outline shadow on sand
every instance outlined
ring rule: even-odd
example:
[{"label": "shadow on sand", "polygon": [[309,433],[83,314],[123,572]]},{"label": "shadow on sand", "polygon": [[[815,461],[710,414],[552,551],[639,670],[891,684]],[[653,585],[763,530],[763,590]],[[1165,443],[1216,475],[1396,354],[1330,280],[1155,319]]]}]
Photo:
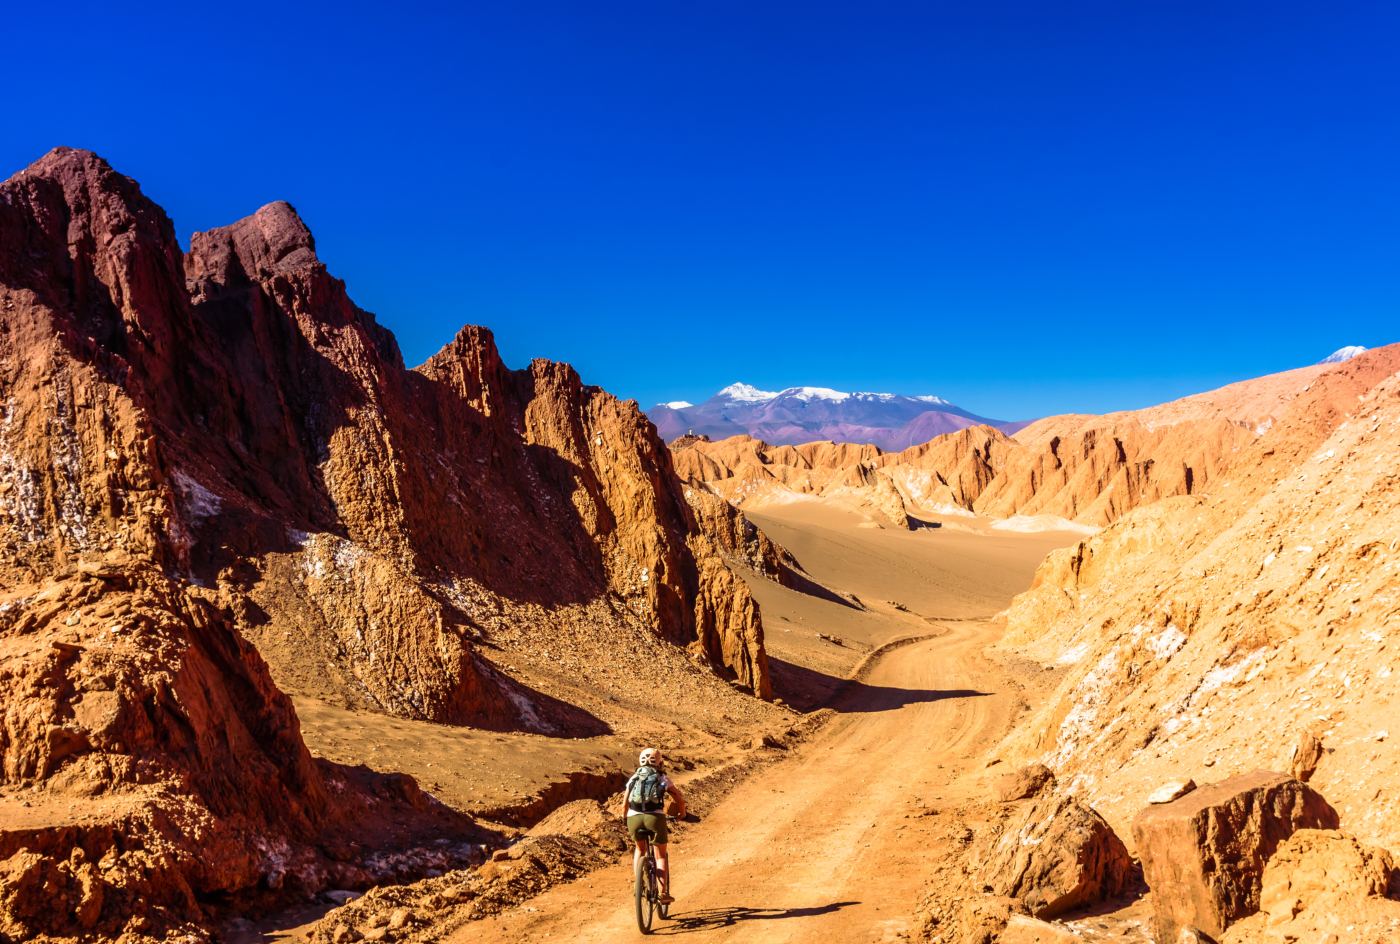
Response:
[{"label": "shadow on sand", "polygon": [[713,930],[749,921],[810,917],[827,914],[861,903],[856,901],[842,901],[819,906],[800,908],[759,908],[737,907],[714,908],[671,915],[669,924],[655,926],[652,933],[658,935],[677,934]]},{"label": "shadow on sand", "polygon": [[985,697],[993,693],[967,689],[911,689],[873,685],[851,680],[829,706],[838,713],[864,713],[894,710],[910,705],[960,698]]},{"label": "shadow on sand", "polygon": [[839,713],[864,713],[894,710],[913,704],[926,703],[954,698],[984,697],[992,693],[966,689],[911,689],[874,685],[840,678],[770,656],[769,662],[775,693],[799,711],[807,711],[826,706]]}]

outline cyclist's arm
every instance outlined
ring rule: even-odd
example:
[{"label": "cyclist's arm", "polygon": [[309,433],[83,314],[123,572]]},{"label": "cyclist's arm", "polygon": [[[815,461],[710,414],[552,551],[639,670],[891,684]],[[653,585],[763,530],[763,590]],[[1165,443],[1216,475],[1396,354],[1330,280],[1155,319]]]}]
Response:
[{"label": "cyclist's arm", "polygon": [[673,783],[668,783],[667,790],[668,794],[674,798],[677,805],[676,813],[674,814],[676,818],[683,818],[686,814],[687,809],[685,800],[680,790]]}]

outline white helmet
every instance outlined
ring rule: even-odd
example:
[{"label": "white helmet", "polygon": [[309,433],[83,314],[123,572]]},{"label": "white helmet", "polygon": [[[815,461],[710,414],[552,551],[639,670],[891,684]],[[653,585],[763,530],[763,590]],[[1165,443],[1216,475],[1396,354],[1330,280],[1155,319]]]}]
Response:
[{"label": "white helmet", "polygon": [[664,759],[660,750],[655,748],[646,748],[640,754],[638,760],[640,766],[651,766],[661,768]]}]

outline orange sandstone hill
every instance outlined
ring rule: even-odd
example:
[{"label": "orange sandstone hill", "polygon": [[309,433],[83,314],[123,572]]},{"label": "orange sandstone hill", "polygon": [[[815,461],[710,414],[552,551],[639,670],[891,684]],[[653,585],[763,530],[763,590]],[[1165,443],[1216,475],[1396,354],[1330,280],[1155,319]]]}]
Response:
[{"label": "orange sandstone hill", "polygon": [[1137,507],[1168,497],[1199,494],[1233,468],[1311,382],[1342,365],[1322,364],[1248,381],[1147,409],[1095,416],[1071,415],[1042,418],[1010,437],[989,426],[973,426],[898,452],[885,452],[874,446],[817,442],[794,446],[772,446],[742,435],[716,442],[688,438],[673,445],[677,473],[745,509],[760,510],[766,505],[818,498],[847,507],[883,524],[909,528],[934,518],[975,514],[1004,520],[996,526],[1017,529],[1070,528],[1093,531]]},{"label": "orange sandstone hill", "polygon": [[[1129,416],[1130,421],[1230,421],[1217,407],[1245,408],[1252,437],[1202,491],[1168,497],[1126,512],[1093,536],[1047,555],[1031,587],[1008,607],[1000,651],[1050,685],[989,755],[978,793],[995,798],[958,809],[954,828],[969,830],[953,863],[937,863],[921,913],[923,939],[933,942],[1087,939],[1197,941],[1249,944],[1325,941],[1379,944],[1400,939],[1400,878],[1391,851],[1400,848],[1400,753],[1395,740],[1400,618],[1400,344],[1343,362],[1285,374]],[[1122,866],[1102,868],[1107,850],[1121,843],[1140,860],[1146,900],[1099,902],[1065,926],[1041,921],[1062,916],[1043,900],[1126,875]],[[1084,429],[1124,424],[1122,418],[1067,418]],[[1100,883],[1091,899],[1110,899],[1132,889]]]},{"label": "orange sandstone hill", "polygon": [[311,760],[284,689],[399,717],[559,734],[607,731],[627,673],[590,683],[586,699],[568,666],[577,661],[651,667],[662,683],[720,698],[771,697],[759,609],[725,560],[754,553],[782,567],[782,554],[732,521],[709,533],[724,511],[693,511],[664,447],[637,408],[584,384],[568,365],[537,361],[519,372],[504,367],[487,330],[469,327],[423,366],[407,370],[392,336],[356,305],[317,257],[312,236],[290,205],[277,202],[230,226],[195,235],[182,254],[169,218],[130,181],[92,153],[60,148],[0,185],[0,799],[0,938],[147,930],[194,919],[209,899],[369,879],[354,850],[371,822],[395,821],[439,837],[466,829],[404,778],[379,777]]},{"label": "orange sandstone hill", "polygon": [[1393,733],[1400,710],[1393,680],[1400,667],[1395,631],[1400,628],[1400,476],[1400,345],[1391,345],[1314,374],[1208,495],[1176,497],[1133,512],[1079,545],[1050,553],[1032,587],[1011,605],[1004,647],[1066,672],[1053,699],[1010,737],[1004,751],[1042,760],[1127,836],[1126,824],[1150,791],[1169,779],[1217,780],[1258,768],[1289,770],[1301,736],[1315,735],[1324,749],[1311,782],[1337,807],[1343,827],[1370,843],[1400,848],[1400,813],[1392,785],[1400,781],[1400,753]]}]

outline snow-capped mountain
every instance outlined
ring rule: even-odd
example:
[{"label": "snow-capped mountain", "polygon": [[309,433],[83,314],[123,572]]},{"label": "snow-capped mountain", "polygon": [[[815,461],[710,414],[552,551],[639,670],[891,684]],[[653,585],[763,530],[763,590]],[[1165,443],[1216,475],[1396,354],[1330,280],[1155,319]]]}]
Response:
[{"label": "snow-capped mountain", "polygon": [[1344,362],[1366,352],[1367,348],[1363,346],[1346,346],[1341,348],[1317,363],[1322,364],[1328,364]]},{"label": "snow-capped mountain", "polygon": [[842,442],[873,443],[885,449],[901,449],[962,428],[985,423],[1010,432],[1025,425],[984,418],[933,395],[912,396],[874,392],[847,392],[816,386],[791,387],[780,391],[766,391],[745,383],[733,383],[698,405],[681,401],[659,404],[647,412],[663,438],[669,440],[692,431],[716,439],[745,433],[775,444],[794,444],[824,439]]}]

